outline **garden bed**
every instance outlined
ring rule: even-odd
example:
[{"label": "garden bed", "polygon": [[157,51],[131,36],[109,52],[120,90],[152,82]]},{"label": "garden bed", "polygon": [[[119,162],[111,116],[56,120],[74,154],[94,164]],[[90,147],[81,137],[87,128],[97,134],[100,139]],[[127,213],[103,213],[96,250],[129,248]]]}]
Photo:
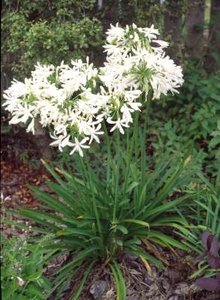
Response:
[{"label": "garden bed", "polygon": [[[192,253],[191,255],[181,250],[173,251],[165,250],[157,246],[158,256],[160,255],[161,260],[167,262],[167,266],[163,271],[153,266],[144,266],[143,262],[137,257],[128,254],[120,257],[119,261],[124,275],[127,288],[127,300],[209,300],[219,300],[219,293],[203,291],[193,285],[193,281],[188,279],[189,275],[197,268],[193,264],[195,257]],[[46,192],[48,189],[44,182],[52,178],[40,164],[36,167],[31,161],[23,161],[10,149],[5,157],[1,163],[3,203],[3,210],[16,209],[22,207],[37,208],[39,205],[39,201],[33,195],[26,184],[34,185]],[[107,268],[103,262],[95,266],[92,272],[83,294],[80,299],[83,300],[116,300],[114,281],[113,282],[109,268]],[[45,274],[50,278],[56,277],[56,269],[62,265],[68,257],[63,256],[45,268]],[[19,236],[23,235],[27,238],[33,234],[32,232],[25,232],[7,225],[3,223],[3,234],[9,238],[15,234]],[[73,293],[79,282],[79,278],[75,280],[72,280],[69,287],[62,296],[62,300],[69,300],[73,295]],[[16,148],[21,154],[24,149],[24,145],[19,144],[19,140],[12,140],[16,144]],[[29,152],[34,150],[33,144],[28,142]],[[3,145],[3,152],[7,145]],[[31,225],[31,221],[26,224]],[[16,220],[20,222],[25,222],[20,220]],[[85,270],[82,269],[82,275]],[[53,300],[53,296],[49,299]]]}]

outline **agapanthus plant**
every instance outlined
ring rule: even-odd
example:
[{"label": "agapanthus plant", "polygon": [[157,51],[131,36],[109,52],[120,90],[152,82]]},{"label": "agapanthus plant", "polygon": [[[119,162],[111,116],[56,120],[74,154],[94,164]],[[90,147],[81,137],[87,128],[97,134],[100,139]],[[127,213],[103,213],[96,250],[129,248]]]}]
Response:
[{"label": "agapanthus plant", "polygon": [[[58,67],[37,65],[30,79],[26,79],[24,83],[14,81],[12,85],[5,93],[5,108],[12,113],[11,123],[16,124],[22,122],[28,125],[27,130],[34,132],[34,122],[38,121],[41,125],[48,128],[53,139],[51,145],[57,146],[61,152],[66,146],[71,149],[70,154],[77,152],[85,158],[77,157],[74,162],[74,171],[78,176],[73,175],[60,168],[55,170],[46,164],[48,170],[56,181],[47,183],[53,193],[43,192],[35,188],[31,188],[43,204],[40,211],[25,209],[18,213],[41,225],[35,229],[36,231],[54,233],[48,247],[55,249],[54,259],[67,252],[69,258],[56,273],[53,290],[58,290],[55,299],[61,299],[62,293],[76,277],[80,279],[71,293],[74,299],[78,299],[83,287],[95,263],[99,263],[110,268],[116,284],[117,300],[124,300],[126,296],[126,289],[118,259],[126,252],[138,256],[148,270],[151,270],[149,262],[161,267],[169,262],[158,254],[157,245],[170,248],[188,249],[164,228],[175,228],[176,230],[185,225],[185,220],[176,214],[176,206],[191,197],[184,193],[184,187],[190,182],[190,170],[185,170],[190,161],[190,158],[172,164],[166,155],[154,166],[154,171],[147,166],[146,135],[147,131],[146,122],[148,115],[147,107],[151,98],[156,99],[162,94],[166,95],[169,91],[174,92],[183,82],[182,71],[164,52],[167,43],[158,39],[158,30],[152,28],[138,28],[135,24],[124,29],[116,25],[107,30],[106,59],[104,66],[99,69],[94,68],[88,59],[85,63],[80,60],[71,62],[71,67],[63,63]],[[90,157],[84,148],[89,148],[93,140],[106,142],[107,155],[102,156],[101,166],[90,167]],[[108,131],[114,132],[112,137]]]},{"label": "agapanthus plant", "polygon": [[48,127],[52,140],[51,146],[57,146],[61,152],[65,146],[71,148],[70,155],[77,151],[83,157],[83,148],[89,148],[93,140],[100,143],[100,135],[104,135],[103,123],[109,124],[111,132],[117,129],[124,135],[124,129],[129,127],[133,121],[133,113],[140,110],[150,90],[153,94],[153,99],[159,98],[161,94],[165,95],[169,92],[176,92],[178,87],[183,83],[182,69],[178,66],[165,54],[164,50],[169,44],[158,39],[159,31],[152,26],[148,28],[139,28],[134,24],[123,29],[117,25],[107,30],[107,42],[105,46],[106,60],[104,67],[97,69],[90,63],[88,57],[85,63],[80,60],[72,61],[70,66],[63,63],[56,67],[37,64],[29,79],[23,82],[13,81],[11,86],[4,93],[5,100],[4,106],[12,115],[11,124],[24,123],[27,127],[27,132],[35,133],[35,121],[39,122],[44,127]]}]

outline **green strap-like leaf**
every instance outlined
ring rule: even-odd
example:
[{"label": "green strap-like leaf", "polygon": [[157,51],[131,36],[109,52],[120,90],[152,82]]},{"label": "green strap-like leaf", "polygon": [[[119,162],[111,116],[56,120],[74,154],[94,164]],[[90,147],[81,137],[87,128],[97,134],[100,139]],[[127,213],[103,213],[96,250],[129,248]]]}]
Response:
[{"label": "green strap-like leaf", "polygon": [[109,265],[110,267],[112,272],[116,287],[117,299],[118,300],[125,300],[126,298],[126,287],[123,275],[117,262],[115,260]]},{"label": "green strap-like leaf", "polygon": [[165,234],[158,231],[150,230],[149,232],[148,230],[147,238],[149,239],[153,238],[152,241],[155,238],[159,240],[163,243],[169,247],[169,246],[177,248],[184,250],[188,250],[188,247],[184,244],[176,240]]},{"label": "green strap-like leaf", "polygon": [[47,205],[50,208],[54,209],[56,212],[61,213],[65,216],[72,217],[73,217],[73,214],[71,210],[57,199],[54,198],[47,193],[41,191],[37,188],[32,186],[30,188],[35,194],[39,199],[41,201]]},{"label": "green strap-like leaf", "polygon": [[163,268],[164,267],[162,262],[153,256],[146,252],[142,250],[143,249],[136,245],[132,245],[128,247],[127,250],[128,253],[133,254],[140,257],[141,256],[145,258],[145,259],[149,261],[153,264],[159,268]]},{"label": "green strap-like leaf", "polygon": [[84,271],[84,275],[82,279],[81,280],[79,287],[76,292],[74,296],[73,295],[72,300],[77,300],[80,296],[82,292],[84,285],[87,279],[92,268],[96,261],[92,261],[85,272]]},{"label": "green strap-like leaf", "polygon": [[150,209],[150,207],[144,215],[144,217],[145,219],[150,221],[154,219],[159,215],[165,212],[169,212],[172,209],[176,207],[182,202],[188,198],[190,197],[188,195],[184,195],[184,196],[177,198],[179,199],[173,200],[172,200],[164,204],[158,205],[157,203],[157,207],[153,209],[154,208]]},{"label": "green strap-like leaf", "polygon": [[141,220],[135,219],[125,219],[120,222],[122,223],[131,223],[140,225],[148,228],[150,227],[149,223],[146,222]]}]

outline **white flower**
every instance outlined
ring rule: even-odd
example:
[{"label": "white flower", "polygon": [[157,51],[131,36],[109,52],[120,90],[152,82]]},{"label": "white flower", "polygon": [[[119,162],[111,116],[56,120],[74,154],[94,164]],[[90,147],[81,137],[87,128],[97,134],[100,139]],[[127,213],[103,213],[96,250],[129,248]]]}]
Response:
[{"label": "white flower", "polygon": [[169,44],[169,43],[162,40],[156,39],[151,41],[154,43],[159,45],[157,46],[152,46],[152,49],[156,52],[162,52],[164,48],[167,48]]},{"label": "white flower", "polygon": [[72,143],[71,142],[71,147],[72,145],[73,149],[70,153],[71,156],[74,152],[79,152],[79,154],[82,158],[83,157],[83,153],[82,149],[88,149],[89,147],[89,146],[84,144],[87,142],[88,142],[89,138],[85,137],[87,138],[85,138],[80,141],[76,138],[74,138],[74,141],[76,142]]},{"label": "white flower", "polygon": [[31,133],[35,134],[35,119],[33,118],[29,124],[26,130],[28,132],[33,132]]},{"label": "white flower", "polygon": [[50,146],[54,146],[58,147],[59,151],[62,152],[63,150],[62,144],[64,139],[65,141],[66,135],[62,134],[58,135],[59,136],[50,134],[51,138],[54,139],[55,139],[55,141],[51,143],[50,142]]},{"label": "white flower", "polygon": [[61,124],[63,123],[59,124],[59,122],[56,126],[55,124],[54,130],[55,134],[63,134],[65,137],[67,134],[67,124]]},{"label": "white flower", "polygon": [[[4,98],[9,101],[12,102],[13,102],[14,99],[18,99],[18,98],[26,96],[30,91],[30,80],[25,79],[25,83],[20,82],[16,80],[12,81],[12,85],[5,91],[4,92]],[[4,106],[6,105],[8,104],[4,104]]]},{"label": "white flower", "polygon": [[90,137],[89,144],[91,144],[94,139],[97,143],[100,143],[100,140],[98,136],[104,134],[103,130],[102,132],[101,130],[100,132],[101,126],[100,122],[95,128],[95,125],[92,125],[87,127],[87,131],[84,131],[85,135],[91,136]]},{"label": "white flower", "polygon": [[93,67],[93,64],[89,64],[89,60],[88,57],[86,63],[83,63],[82,60],[71,61],[71,66],[70,66],[63,64],[58,68],[58,77],[62,87],[68,96],[69,97],[75,92],[85,87],[88,81],[97,76],[97,69]]},{"label": "white flower", "polygon": [[61,116],[64,116],[64,113],[61,112],[57,104],[51,101],[47,100],[42,100],[38,102],[38,109],[40,112],[40,122],[43,127],[45,127],[51,124],[55,125],[57,122],[60,123]]},{"label": "white flower", "polygon": [[91,89],[86,89],[79,95],[79,98],[76,102],[75,107],[76,111],[84,116],[86,116],[89,118],[93,117],[98,114],[100,110],[104,107],[105,107],[107,100],[108,100],[107,97],[98,93],[97,94],[93,94],[91,91]]},{"label": "white flower", "polygon": [[42,65],[39,63],[38,62],[36,66],[35,64],[35,70],[31,72],[33,80],[34,81],[48,81],[48,77],[54,73],[55,67],[52,65]]},{"label": "white flower", "polygon": [[122,114],[122,119],[126,121],[124,122],[128,124],[131,123],[133,120],[131,113],[132,112],[126,104],[124,104],[121,108],[120,110]]},{"label": "white flower", "polygon": [[152,76],[150,80],[154,93],[153,99],[159,99],[160,95],[162,94],[166,95],[169,91],[172,93],[177,92],[176,88],[180,87],[183,83],[183,79],[182,68],[178,66],[176,66],[174,62],[167,56],[163,57],[158,57],[158,59],[154,66],[154,71]]},{"label": "white flower", "polygon": [[159,33],[158,29],[155,29],[153,24],[152,23],[151,27],[147,28],[149,27],[143,28],[138,28],[138,31],[142,33],[144,33],[145,37],[151,41],[151,40],[156,39],[159,34]]},{"label": "white flower", "polygon": [[110,25],[110,29],[107,32],[107,41],[108,43],[112,43],[116,42],[122,38],[123,38],[124,34],[124,32],[125,32],[123,28],[119,27],[119,25],[117,22],[116,26]]},{"label": "white flower", "polygon": [[21,123],[25,123],[27,122],[29,118],[33,118],[33,116],[32,112],[34,111],[35,107],[33,106],[29,106],[26,104],[23,105],[25,106],[21,106],[17,109],[12,112],[12,119],[8,122],[11,124],[17,124],[21,122]]},{"label": "white flower", "polygon": [[24,286],[25,282],[22,278],[18,277],[17,276],[18,284],[20,287]]},{"label": "white flower", "polygon": [[122,119],[115,120],[115,121],[110,118],[108,118],[107,121],[109,124],[113,124],[115,125],[111,128],[110,132],[112,132],[116,129],[119,129],[120,133],[123,134],[124,134],[124,130],[123,127],[129,128],[127,127],[129,127],[126,121]]}]

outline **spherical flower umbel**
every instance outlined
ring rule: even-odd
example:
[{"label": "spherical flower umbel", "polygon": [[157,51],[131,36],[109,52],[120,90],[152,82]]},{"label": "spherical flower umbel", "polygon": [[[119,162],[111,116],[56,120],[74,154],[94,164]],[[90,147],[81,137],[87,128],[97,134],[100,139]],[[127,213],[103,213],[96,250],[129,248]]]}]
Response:
[{"label": "spherical flower umbel", "polygon": [[159,33],[153,26],[146,28],[139,28],[135,24],[122,28],[117,24],[107,31],[107,38],[104,47],[106,54],[106,61],[103,67],[97,69],[89,61],[88,57],[84,63],[81,59],[72,60],[70,66],[63,62],[58,66],[37,64],[32,72],[31,77],[21,82],[13,80],[11,85],[4,93],[5,102],[3,106],[10,112],[12,117],[9,123],[14,124],[22,123],[26,124],[28,132],[35,133],[35,121],[39,122],[44,127],[48,127],[52,139],[51,146],[56,146],[61,152],[66,147],[70,148],[70,154],[78,152],[81,157],[84,149],[88,149],[93,141],[100,143],[100,139],[104,132],[102,128],[104,122],[108,123],[111,132],[117,130],[123,134],[133,121],[133,114],[144,106],[144,102],[150,89],[153,93],[153,99],[158,99],[162,94],[175,93],[183,82],[182,69],[164,52],[169,43],[158,39]]},{"label": "spherical flower umbel", "polygon": [[[83,156],[82,148],[90,148],[89,144],[94,140],[99,141],[99,135],[104,133],[100,129],[100,121],[96,121],[96,116],[103,104],[101,100],[95,102],[96,95],[92,93],[91,89],[95,87],[98,70],[91,65],[87,57],[86,64],[80,60],[72,61],[70,66],[61,63],[58,67],[51,65],[47,66],[38,64],[35,66],[35,70],[31,73],[32,77],[23,82],[13,81],[11,87],[4,92],[5,103],[3,105],[12,115],[10,123],[13,124],[23,123],[27,125],[27,131],[35,132],[35,123],[36,119],[43,127],[48,127],[52,128],[51,136],[54,141],[50,145],[57,146],[61,152],[64,147],[70,147],[74,149],[69,153],[77,151]],[[84,145],[87,140],[88,146]]]},{"label": "spherical flower umbel", "polygon": [[168,92],[177,92],[177,88],[181,86],[183,82],[182,68],[180,66],[176,66],[173,60],[166,55],[164,49],[168,46],[167,42],[158,39],[159,32],[153,25],[149,28],[139,28],[134,24],[123,29],[116,24],[116,26],[112,26],[107,32],[107,42],[104,47],[107,54],[107,61],[104,68],[102,70],[104,74],[111,74],[111,79],[116,78],[127,77],[130,81],[132,86],[136,85],[140,89],[146,92],[149,88],[145,86],[150,84],[150,87],[153,91],[153,99],[157,99],[160,98],[161,94],[167,95]]}]

